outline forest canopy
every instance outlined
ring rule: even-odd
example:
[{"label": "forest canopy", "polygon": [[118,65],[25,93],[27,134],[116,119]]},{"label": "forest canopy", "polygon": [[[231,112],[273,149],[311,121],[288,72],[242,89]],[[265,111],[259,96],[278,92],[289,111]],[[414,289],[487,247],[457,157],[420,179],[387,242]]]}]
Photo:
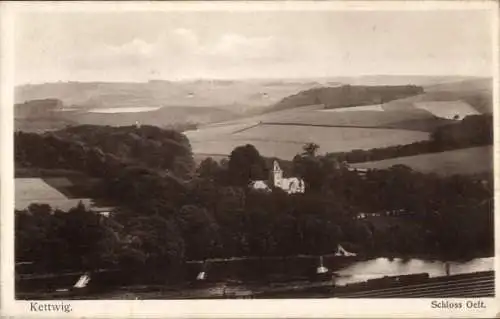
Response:
[{"label": "forest canopy", "polygon": [[[440,259],[493,255],[493,184],[476,176],[441,176],[420,173],[402,165],[383,170],[371,170],[363,175],[351,170],[333,155],[318,155],[318,145],[304,145],[304,152],[295,157],[286,174],[302,178],[306,185],[306,193],[290,195],[274,187],[271,193],[248,188],[249,181],[268,178],[269,166],[253,145],[243,145],[235,148],[228,160],[218,162],[208,158],[195,168],[188,140],[182,134],[151,127],[130,127],[120,128],[83,126],[43,134],[15,133],[16,165],[23,167],[52,169],[67,168],[101,178],[101,196],[117,204],[113,215],[104,217],[80,205],[67,212],[58,211],[47,205],[36,204],[23,211],[16,211],[16,262],[33,261],[37,272],[99,269],[110,267],[133,273],[146,268],[151,276],[164,273],[166,268],[173,277],[186,261],[241,256],[295,256],[300,254],[321,255],[333,253],[340,243],[364,256],[425,256]],[[55,254],[58,258],[46,258]]]}]

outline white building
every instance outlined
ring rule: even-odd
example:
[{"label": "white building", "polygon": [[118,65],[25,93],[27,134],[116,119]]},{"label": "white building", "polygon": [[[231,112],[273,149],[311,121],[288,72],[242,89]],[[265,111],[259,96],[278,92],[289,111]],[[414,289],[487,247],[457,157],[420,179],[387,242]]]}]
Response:
[{"label": "white building", "polygon": [[277,188],[280,188],[289,194],[298,193],[305,193],[305,184],[303,180],[296,177],[286,178],[283,177],[283,171],[280,167],[276,159],[273,164],[273,169],[270,177],[270,181],[261,180],[253,181],[250,186],[255,189],[263,190],[267,191],[271,191],[269,184]]}]

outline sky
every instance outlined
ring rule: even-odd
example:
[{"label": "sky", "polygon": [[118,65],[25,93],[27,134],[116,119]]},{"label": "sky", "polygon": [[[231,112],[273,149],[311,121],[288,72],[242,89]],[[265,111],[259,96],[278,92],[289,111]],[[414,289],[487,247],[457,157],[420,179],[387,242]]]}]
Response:
[{"label": "sky", "polygon": [[490,76],[492,55],[491,12],[485,11],[322,11],[237,11],[127,12],[28,12],[17,15],[15,26],[15,80],[16,84],[68,81],[122,81],[142,82],[153,79],[176,80],[209,78],[224,79],[268,78],[303,78],[369,75],[459,75]]}]

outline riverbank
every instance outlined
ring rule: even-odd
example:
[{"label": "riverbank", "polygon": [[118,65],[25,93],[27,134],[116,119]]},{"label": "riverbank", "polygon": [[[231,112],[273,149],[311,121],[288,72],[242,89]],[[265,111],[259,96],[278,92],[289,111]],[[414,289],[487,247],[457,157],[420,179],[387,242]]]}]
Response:
[{"label": "riverbank", "polygon": [[286,284],[278,283],[263,285],[252,285],[237,283],[221,283],[203,286],[181,285],[173,287],[155,286],[120,287],[113,291],[97,293],[30,293],[18,294],[16,299],[31,300],[72,299],[87,300],[91,299],[110,300],[144,300],[157,299],[164,300],[187,299],[286,299],[309,298],[428,298],[432,297],[447,298],[469,298],[490,297],[494,296],[494,273],[490,271],[431,278],[423,274],[389,277],[342,286],[335,286],[332,281],[314,282],[291,282]]},{"label": "riverbank", "polygon": [[495,278],[493,270],[486,272],[481,272],[429,278],[422,274],[407,277],[407,279],[400,277],[392,277],[383,278],[378,280],[352,284],[340,287],[335,286],[331,287],[315,287],[303,289],[293,289],[255,294],[252,298],[259,299],[285,299],[308,298],[470,298],[495,297]]},{"label": "riverbank", "polygon": [[[418,259],[433,261],[450,262],[464,262],[479,258],[490,258],[494,257],[493,252],[472,252],[462,255],[447,255],[428,253],[411,254],[395,253],[372,254],[364,252],[358,252],[355,257],[361,260],[366,260],[380,258],[386,258],[390,260],[398,258],[403,260]],[[204,260],[190,260],[186,261],[186,264],[198,264],[218,262],[231,262],[247,260],[257,260],[261,261],[280,260],[288,260],[298,258],[304,258],[317,259],[321,256],[325,258],[340,257],[334,253],[326,253],[328,254],[316,255],[308,255],[304,254],[291,256],[244,256],[230,257],[208,258]]]},{"label": "riverbank", "polygon": [[[465,262],[449,262],[447,267],[445,262],[416,259],[404,260],[399,258],[389,259],[380,257],[375,259],[363,260],[350,260],[339,257],[333,268],[329,266],[335,259],[324,258],[324,266],[328,267],[328,273],[316,274],[317,260],[310,264],[310,259],[302,260],[302,263],[278,262],[267,263],[263,262],[250,264],[246,262],[235,264],[220,263],[218,267],[205,267],[205,280],[196,280],[197,275],[200,271],[200,264],[192,264],[184,280],[176,283],[168,282],[141,282],[135,277],[137,284],[130,284],[130,278],[124,278],[121,273],[103,272],[93,275],[88,288],[77,295],[76,299],[97,295],[102,295],[104,299],[115,295],[120,296],[135,293],[150,296],[163,295],[178,298],[209,298],[223,294],[227,299],[231,295],[243,297],[272,289],[291,290],[317,289],[319,287],[345,287],[375,280],[397,276],[402,276],[406,278],[419,274],[425,274],[426,278],[436,278],[449,276],[457,276],[480,272],[494,272],[494,258],[480,258]],[[24,284],[16,282],[16,296],[34,295],[39,300],[59,295],[58,291],[62,291],[62,295],[66,296],[78,278],[78,274],[71,274],[64,277],[45,277],[37,280],[29,279],[25,280]],[[283,272],[281,267],[286,267],[287,272]],[[255,268],[244,268],[250,266]]]}]

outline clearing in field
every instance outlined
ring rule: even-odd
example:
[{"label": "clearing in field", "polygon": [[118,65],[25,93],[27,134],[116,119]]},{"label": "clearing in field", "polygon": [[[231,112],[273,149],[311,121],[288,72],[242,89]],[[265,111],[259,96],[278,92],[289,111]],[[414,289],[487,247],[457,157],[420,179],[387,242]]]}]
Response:
[{"label": "clearing in field", "polygon": [[487,173],[493,170],[493,146],[483,146],[457,150],[447,151],[438,153],[426,154],[389,159],[385,160],[368,162],[351,164],[352,167],[358,168],[381,169],[389,168],[394,165],[401,164],[408,166],[417,171],[425,173],[434,173],[446,176],[456,174],[474,174]]}]

